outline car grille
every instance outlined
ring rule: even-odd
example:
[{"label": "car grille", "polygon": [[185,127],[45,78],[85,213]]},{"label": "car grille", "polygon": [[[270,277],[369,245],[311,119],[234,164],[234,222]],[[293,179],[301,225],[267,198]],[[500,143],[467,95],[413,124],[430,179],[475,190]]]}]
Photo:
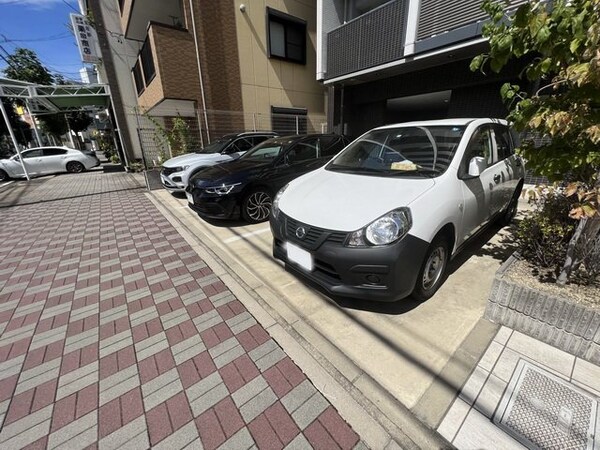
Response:
[{"label": "car grille", "polygon": [[162,174],[166,176],[168,176],[174,173],[182,171],[184,169],[181,167],[162,167]]},{"label": "car grille", "polygon": [[[299,244],[304,247],[312,250],[316,249],[325,242],[336,244],[341,246],[345,242],[348,233],[330,230],[312,226],[305,224],[282,214],[283,218],[285,221],[285,230],[286,238],[291,241]],[[307,234],[302,238],[297,238],[296,231],[299,227],[303,227]]]}]

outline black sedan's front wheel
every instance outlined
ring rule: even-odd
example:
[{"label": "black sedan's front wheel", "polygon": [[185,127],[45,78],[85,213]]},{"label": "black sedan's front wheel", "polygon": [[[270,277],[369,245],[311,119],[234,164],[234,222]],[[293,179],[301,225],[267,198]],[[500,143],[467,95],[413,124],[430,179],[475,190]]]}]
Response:
[{"label": "black sedan's front wheel", "polygon": [[247,194],[242,203],[242,207],[241,211],[243,219],[251,223],[257,223],[265,221],[269,218],[272,202],[272,195],[264,189],[260,189],[255,189]]}]

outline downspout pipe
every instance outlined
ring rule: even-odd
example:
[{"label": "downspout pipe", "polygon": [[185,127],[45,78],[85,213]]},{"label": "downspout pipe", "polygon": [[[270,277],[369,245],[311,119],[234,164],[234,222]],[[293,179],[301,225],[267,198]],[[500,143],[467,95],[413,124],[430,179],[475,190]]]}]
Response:
[{"label": "downspout pipe", "polygon": [[194,9],[193,0],[189,0],[190,10],[194,39],[197,61],[198,71],[202,102],[204,118],[206,129],[208,143],[210,143],[210,136],[208,118],[207,113],[205,93],[202,73],[200,55],[198,42],[198,38],[196,30],[195,15]]}]

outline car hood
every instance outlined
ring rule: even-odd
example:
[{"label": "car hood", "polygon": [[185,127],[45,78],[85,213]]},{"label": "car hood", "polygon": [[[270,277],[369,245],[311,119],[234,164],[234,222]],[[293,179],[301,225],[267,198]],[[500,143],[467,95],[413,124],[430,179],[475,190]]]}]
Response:
[{"label": "car hood", "polygon": [[252,177],[271,165],[270,162],[247,161],[243,159],[227,162],[202,170],[194,180],[196,185],[209,185],[233,182],[244,182],[248,180]]},{"label": "car hood", "polygon": [[208,154],[190,153],[171,158],[163,163],[163,167],[173,168],[174,167],[182,167],[182,166],[195,164],[199,162],[210,162],[222,160],[224,159],[224,156],[219,153]]},{"label": "car hood", "polygon": [[416,199],[435,185],[435,180],[428,178],[410,178],[367,176],[328,171],[320,169],[293,180],[280,199],[279,208],[285,214],[297,220],[310,225],[327,229],[343,231],[355,231],[367,225],[379,217],[399,207],[408,206]]}]

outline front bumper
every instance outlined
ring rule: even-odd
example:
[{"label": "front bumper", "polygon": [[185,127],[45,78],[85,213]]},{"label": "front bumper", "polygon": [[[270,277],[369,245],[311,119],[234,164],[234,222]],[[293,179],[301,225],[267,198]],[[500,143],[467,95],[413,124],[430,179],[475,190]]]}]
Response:
[{"label": "front bumper", "polygon": [[207,195],[200,189],[191,189],[192,200],[188,197],[188,206],[198,214],[203,217],[218,219],[234,219],[240,217],[240,208],[239,206],[241,201],[240,194],[236,193],[231,193],[223,196]]},{"label": "front bumper", "polygon": [[160,176],[161,182],[164,188],[171,192],[184,192],[186,186],[182,181],[182,173],[176,173],[168,175],[168,176],[161,172]]},{"label": "front bumper", "polygon": [[[273,236],[273,256],[285,262],[287,267],[293,267],[295,271],[323,288],[332,295],[367,300],[389,302],[398,300],[412,294],[421,265],[428,247],[428,243],[409,234],[399,241],[389,246],[354,248],[345,247],[340,240],[339,233],[302,224],[309,231],[303,240],[296,238],[294,231],[299,222],[289,218],[280,213],[278,220],[271,218],[270,223]],[[313,270],[309,272],[289,262],[285,245],[288,241],[302,248],[311,254],[314,264]],[[315,239],[310,239],[310,232],[317,229],[321,236]],[[293,225],[288,227],[288,218]]]}]

